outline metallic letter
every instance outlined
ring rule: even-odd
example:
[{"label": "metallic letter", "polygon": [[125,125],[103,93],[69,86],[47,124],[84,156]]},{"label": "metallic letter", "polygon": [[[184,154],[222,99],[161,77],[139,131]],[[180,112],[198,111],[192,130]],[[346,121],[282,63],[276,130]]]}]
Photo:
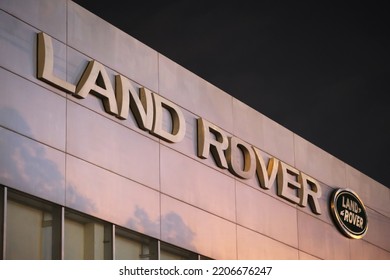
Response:
[{"label": "metallic letter", "polygon": [[[253,151],[251,147],[247,144],[235,137],[229,137],[229,146],[227,150],[226,157],[229,167],[230,172],[235,175],[243,179],[248,179],[252,177],[255,171],[255,156]],[[243,167],[240,163],[241,152],[243,155]]]},{"label": "metallic letter", "polygon": [[118,107],[119,113],[118,117],[125,120],[128,116],[130,106],[137,123],[140,128],[144,130],[151,131],[153,123],[153,100],[151,91],[144,88],[139,88],[139,95],[137,94],[137,90],[130,81],[126,78],[120,75],[116,75],[115,79],[116,87],[116,98],[118,103]]},{"label": "metallic letter", "polygon": [[317,181],[312,178],[301,172],[300,171],[299,181],[302,186],[303,187],[299,190],[300,194],[300,201],[299,205],[303,207],[307,206],[307,202],[309,199],[309,203],[311,210],[312,208],[313,213],[320,215],[321,211],[318,199],[321,197],[322,192],[320,186]]},{"label": "metallic letter", "polygon": [[[205,120],[202,118],[198,118],[197,122],[198,130],[198,157],[205,159],[208,158],[210,150],[217,165],[221,168],[227,169],[228,165],[225,157],[224,152],[228,147],[229,143],[228,144],[228,139],[221,129]],[[214,134],[213,138],[210,134]]]},{"label": "metallic letter", "polygon": [[118,110],[114,92],[110,81],[106,71],[103,65],[96,61],[92,59],[88,64],[76,88],[76,92],[74,95],[79,98],[85,98],[90,92],[102,98],[103,104],[106,112],[111,114],[118,115]]},{"label": "metallic letter", "polygon": [[51,37],[44,33],[41,32],[37,34],[37,78],[50,84],[55,87],[70,93],[75,93],[76,86],[55,76],[53,73],[54,58],[54,54]]},{"label": "metallic letter", "polygon": [[[186,129],[186,125],[183,113],[178,106],[162,97],[154,93],[153,92],[154,108],[154,120],[153,129],[151,133],[169,142],[174,143],[180,142],[184,138]],[[172,130],[173,131],[169,132],[163,129],[163,108],[167,109],[170,115],[172,122]]]},{"label": "metallic letter", "polygon": [[279,160],[275,158],[270,158],[268,163],[268,167],[266,170],[266,166],[263,158],[260,153],[260,150],[255,147],[252,147],[255,153],[256,159],[256,172],[261,188],[266,189],[270,189],[271,186],[275,181],[278,169]]},{"label": "metallic letter", "polygon": [[[297,204],[300,203],[300,199],[298,196],[294,196],[288,189],[298,189],[298,193],[296,194],[299,194],[301,186],[298,182],[299,171],[292,167],[280,161],[279,166],[278,179],[278,183],[277,192],[278,196],[282,197],[292,202]],[[295,180],[291,180],[293,179],[294,176]]]}]

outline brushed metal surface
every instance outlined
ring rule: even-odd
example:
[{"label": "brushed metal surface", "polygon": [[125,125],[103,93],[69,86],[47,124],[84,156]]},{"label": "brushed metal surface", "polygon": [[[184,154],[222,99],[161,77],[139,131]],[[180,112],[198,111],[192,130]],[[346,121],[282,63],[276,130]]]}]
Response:
[{"label": "brushed metal surface", "polygon": [[256,159],[256,171],[253,177],[249,179],[242,179],[235,177],[238,181],[254,188],[274,197],[275,198],[285,202],[287,201],[277,195],[277,174],[278,170],[279,160],[273,158],[268,154],[254,146],[255,155]]},{"label": "brushed metal surface", "polygon": [[135,119],[140,129],[149,131],[152,130],[153,122],[153,114],[154,116],[153,107],[153,97],[151,91],[143,87],[137,87],[126,78],[121,75],[115,75],[115,81],[116,97],[118,105],[119,115],[118,117],[121,119],[128,119],[130,111]]},{"label": "brushed metal surface", "polygon": [[0,127],[0,164],[1,168],[0,175],[0,183],[11,188],[19,190],[42,198],[63,205],[65,201],[65,154],[57,150],[8,130],[4,128]]},{"label": "brushed metal surface", "polygon": [[2,88],[0,92],[0,125],[53,147],[65,151],[65,113],[66,99],[51,92],[31,82],[1,68],[0,69],[0,82]]},{"label": "brushed metal surface", "polygon": [[346,184],[346,164],[340,160],[309,142],[298,135],[294,134],[295,164],[295,168],[301,171],[314,178],[318,181],[331,186],[335,186],[344,187]]},{"label": "brushed metal surface", "polygon": [[115,27],[109,24],[97,16],[91,13],[74,2],[70,1],[68,3],[67,27],[68,45],[82,52],[87,54],[92,58],[131,79],[156,92],[158,91],[158,75],[157,52]]},{"label": "brushed metal surface", "polygon": [[105,110],[108,114],[117,115],[118,113],[118,108],[116,100],[115,95],[113,84],[107,72],[106,68],[102,64],[95,60],[91,60],[88,64],[76,87],[75,94],[76,97],[84,99],[90,94],[94,94],[100,98],[103,104]]},{"label": "brushed metal surface", "polygon": [[237,251],[238,259],[243,260],[273,260],[277,259],[286,260],[298,260],[298,250],[283,243],[274,240],[270,238],[258,233],[242,227],[237,225]]},{"label": "brushed metal surface", "polygon": [[236,225],[233,223],[218,217],[199,209],[174,199],[165,195],[161,195],[161,240],[198,253],[216,259],[236,259]]},{"label": "brushed metal surface", "polygon": [[[390,259],[390,193],[389,189],[283,127],[162,55],[74,3],[66,0],[1,0],[0,5],[0,84],[0,184],[92,215],[119,225],[216,259]],[[37,34],[41,30],[52,37],[53,56],[53,74],[63,80],[76,85],[90,61],[95,59],[107,72],[106,83],[110,82],[115,89],[115,75],[122,74],[136,91],[143,87],[166,99],[184,114],[179,118],[185,122],[185,135],[180,135],[178,143],[167,143],[139,127],[139,120],[131,112],[118,118],[105,112],[102,100],[90,94],[81,100],[37,79]],[[323,214],[317,216],[307,207],[299,207],[277,196],[276,182],[262,189],[255,175],[248,179],[241,179],[218,166],[212,156],[201,158],[197,156],[197,118],[201,118],[221,128],[228,138],[254,145],[264,157],[265,164],[273,157],[314,178],[320,183],[322,194],[318,202]],[[347,187],[357,192],[368,209],[369,226],[367,234],[362,240],[348,240],[337,230],[328,212],[330,195],[336,187]],[[163,131],[179,131],[169,119],[169,108],[164,107],[157,115]],[[230,167],[237,176],[246,177],[238,171],[243,159]]]},{"label": "brushed metal surface", "polygon": [[[178,151],[196,160],[203,162],[203,160],[197,157],[197,117],[181,107],[185,122],[186,132],[182,141],[175,143],[169,143],[162,140],[160,143]],[[169,131],[171,128],[171,123],[167,121],[168,117],[163,116],[163,129]],[[215,167],[215,164],[212,165]]]},{"label": "brushed metal surface", "polygon": [[[1,50],[0,63],[1,66],[22,76],[36,80],[36,70],[35,66],[36,58],[36,31],[30,26],[16,18],[0,10],[0,23],[1,27],[0,32],[0,46]],[[2,1],[0,5],[4,5]]]},{"label": "brushed metal surface", "polygon": [[197,133],[198,137],[197,140],[198,146],[198,150],[197,154],[199,158],[205,159],[210,157],[214,157],[213,158],[218,167],[223,169],[227,169],[228,165],[225,153],[228,149],[229,143],[227,135],[217,126],[209,122],[203,118],[197,118]]},{"label": "brushed metal surface", "polygon": [[133,181],[79,159],[72,156],[67,156],[66,206],[102,219],[110,222],[148,235],[156,238],[160,238],[160,210],[159,193],[152,189],[139,184]]},{"label": "brushed metal surface", "polygon": [[257,148],[264,151],[273,156],[291,165],[294,165],[293,133],[280,125],[237,99],[233,99],[233,105],[234,135],[253,145]]},{"label": "brushed metal surface", "polygon": [[363,240],[351,240],[350,243],[350,251],[351,259],[356,260],[389,260],[390,258],[390,252],[383,249]]},{"label": "brushed metal surface", "polygon": [[105,168],[128,178],[156,189],[159,188],[159,143],[149,139],[123,126],[89,110],[73,102],[68,101],[67,110],[67,149],[68,153]]},{"label": "brushed metal surface", "polygon": [[238,137],[242,139],[256,147],[263,150],[264,148],[264,128],[263,130],[265,116],[244,103],[234,98],[233,99],[233,128],[234,126],[233,134]]},{"label": "brushed metal surface", "polygon": [[[186,122],[183,114],[181,108],[172,102],[159,95],[154,93],[153,95],[154,113],[154,117],[153,128],[151,132],[153,134],[167,142],[173,143],[177,143],[182,141],[185,136],[186,130]],[[168,130],[164,129],[164,128],[168,122],[170,124]]]},{"label": "brushed metal surface", "polygon": [[390,218],[383,215],[371,209],[366,207],[368,222],[368,228],[366,234],[363,239],[369,242],[390,252]]},{"label": "brushed metal surface", "polygon": [[332,188],[322,183],[319,183],[322,192],[321,196],[318,200],[320,209],[321,209],[321,215],[318,215],[314,213],[313,212],[309,206],[305,207],[297,207],[298,211],[301,211],[325,222],[329,224],[333,224],[331,213],[329,210],[330,205],[330,201],[334,188]]},{"label": "brushed metal surface", "polygon": [[[106,112],[101,98],[92,94],[88,94],[86,98],[80,99],[68,93],[67,98],[72,101],[90,109],[103,116],[122,125],[126,126],[143,135],[152,139],[157,140],[156,136],[151,135],[149,131],[141,129],[135,115],[132,110],[127,110],[128,112],[126,116],[122,115],[118,117],[111,115]],[[92,59],[77,51],[72,48],[67,48],[67,55],[68,62],[67,69],[67,76],[69,81],[76,84],[81,78],[84,71],[91,60]],[[114,78],[119,74],[105,65],[104,68],[108,75],[109,80],[114,88],[118,85],[117,84]],[[123,78],[127,85],[136,90],[138,94],[142,86],[124,77]],[[152,129],[153,119],[153,105],[152,103],[149,114],[151,114],[149,122],[148,128]],[[144,90],[150,92],[147,88]],[[119,89],[121,85],[118,83]]]},{"label": "brushed metal surface", "polygon": [[[37,79],[36,63],[37,57],[37,30],[28,25],[24,22],[0,10],[0,24],[2,27],[0,30],[0,47],[1,51],[0,62],[0,66],[21,76],[35,83],[54,91],[55,92],[60,95],[65,96],[65,92],[54,88],[50,85]],[[53,40],[53,48],[55,53],[54,58],[56,63],[54,66],[53,72],[59,77],[66,79],[66,51],[64,44],[60,43],[56,40]]]},{"label": "brushed metal surface", "polygon": [[162,55],[159,55],[159,94],[176,103],[180,106],[199,116],[200,116],[212,123],[216,124],[223,129],[231,133],[233,129],[232,98],[224,92],[213,85],[202,79],[181,66],[170,60]]},{"label": "brushed metal surface", "polygon": [[[197,152],[198,154],[198,129],[197,127],[198,117],[185,109],[181,108],[184,118],[186,122],[186,132],[185,136],[181,142],[177,143],[168,143],[164,141],[160,141],[160,144],[168,147],[186,155],[187,156],[211,168],[215,171],[222,173],[232,178],[237,178],[227,170],[229,169],[222,169],[218,167],[214,159],[211,155],[205,159],[198,157]],[[169,126],[169,123],[165,123],[164,128],[168,130]],[[225,130],[226,135],[230,135]]]},{"label": "brushed metal surface", "polygon": [[53,41],[50,36],[43,32],[39,32],[37,35],[37,70],[36,74],[37,78],[47,83],[52,85],[57,88],[66,92],[75,94],[76,87],[74,84],[70,83],[54,74],[54,54]]},{"label": "brushed metal surface", "polygon": [[19,18],[38,29],[47,33],[63,42],[66,42],[66,8],[69,1],[65,0],[31,0],[27,1],[23,0],[2,0],[0,3],[0,8],[15,16],[15,17]]},{"label": "brushed metal surface", "polygon": [[335,226],[324,222],[316,218],[302,212],[298,210],[298,235],[299,249],[318,258],[325,259],[341,259],[346,260],[350,259],[349,246],[349,239],[344,237],[336,228]]},{"label": "brushed metal surface", "polygon": [[252,147],[252,146],[247,143],[236,137],[229,137],[229,146],[226,152],[225,156],[227,160],[229,167],[230,172],[236,176],[243,179],[249,179],[255,175],[256,167],[256,163],[255,152]]},{"label": "brushed metal surface", "polygon": [[229,220],[235,222],[235,184],[234,179],[221,173],[184,155],[161,145],[160,157],[161,179],[161,192],[171,196]]},{"label": "brushed metal surface", "polygon": [[289,130],[272,120],[267,117],[263,117],[263,131],[264,145],[263,150],[277,158],[291,165],[295,165],[294,141],[293,133]]},{"label": "brushed metal surface", "polygon": [[242,226],[250,229],[294,247],[298,248],[297,210],[292,204],[290,205],[282,202],[258,190],[252,188],[241,183],[237,182],[236,188],[237,218],[237,223]]},{"label": "brushed metal surface", "polygon": [[359,171],[351,166],[347,165],[346,174],[347,179],[347,183],[346,187],[353,190],[357,193],[364,203],[366,207],[369,207],[390,218],[390,205],[389,201],[390,197],[390,189],[377,182]]},{"label": "brushed metal surface", "polygon": [[298,195],[303,186],[298,182],[299,170],[296,169],[283,162],[279,162],[278,166],[277,185],[278,185],[277,190],[278,195],[295,204],[297,204],[301,201]]},{"label": "brushed metal surface", "polygon": [[319,260],[321,259],[317,258],[314,256],[301,251],[298,252],[299,256],[299,260]]},{"label": "brushed metal surface", "polygon": [[[67,77],[70,82],[77,85],[81,79],[84,72],[93,59],[68,46],[67,51]],[[105,111],[104,104],[101,98],[93,94],[88,94],[83,98],[78,98],[73,95],[67,94],[67,98],[80,105],[89,108],[97,113],[102,115],[123,125],[136,128],[137,126],[133,117],[133,122],[131,125],[128,121],[132,114],[128,114],[127,119],[119,118],[115,116],[111,115]],[[110,68],[105,65],[103,65],[105,71],[106,71],[111,87],[115,88],[115,77],[118,73],[114,71]],[[130,84],[136,88],[141,87],[133,82],[129,81]]]}]

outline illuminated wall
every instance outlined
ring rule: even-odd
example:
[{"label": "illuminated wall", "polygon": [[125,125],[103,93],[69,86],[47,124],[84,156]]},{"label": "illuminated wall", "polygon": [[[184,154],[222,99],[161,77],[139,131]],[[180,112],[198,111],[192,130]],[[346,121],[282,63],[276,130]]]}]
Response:
[{"label": "illuminated wall", "polygon": [[[30,245],[41,242],[45,248],[59,239],[63,258],[82,255],[77,249],[81,246],[94,253],[90,258],[104,258],[103,242],[90,245],[82,235],[104,240],[108,225],[139,233],[165,244],[171,244],[206,257],[216,259],[390,259],[390,189],[375,181],[236,99],[71,1],[61,0],[1,1],[0,7],[0,172],[2,259],[13,254],[6,250],[10,242],[18,243],[17,234],[32,228],[42,220],[43,225],[59,229],[65,236],[58,236],[41,228],[34,230]],[[367,234],[361,239],[349,239],[337,229],[330,212],[331,193],[338,188],[347,188],[356,192],[365,204],[368,220]],[[120,104],[117,94],[110,105],[107,91],[81,95],[84,80],[91,76],[86,74],[91,61],[102,67],[94,80],[99,88],[111,86],[115,95],[119,92],[114,78],[119,75],[129,82],[129,88],[138,95],[141,88],[150,99],[136,108],[149,108],[153,126],[141,127],[139,121],[147,119],[136,114],[133,107],[123,118],[111,110]],[[47,40],[41,47],[46,49],[47,76],[38,78],[38,35],[42,31]],[[85,223],[81,226],[64,214],[64,210],[83,213],[104,223]],[[300,199],[305,184],[310,192],[317,188],[322,192],[319,198],[311,197],[317,205],[313,207]],[[39,205],[51,204],[57,211],[31,210],[24,203],[24,194],[29,200],[39,199]],[[116,242],[124,247],[144,249],[141,245],[132,243],[117,237]],[[19,226],[15,221],[24,212],[29,222]],[[59,217],[61,224],[51,225],[52,215]],[[177,136],[179,130],[182,136],[171,139],[169,135]],[[44,258],[46,248],[42,250],[40,258]],[[66,91],[66,84],[75,86]],[[269,162],[277,163],[274,170]],[[50,52],[53,56],[50,70]],[[37,258],[34,254],[24,258]],[[136,104],[131,97],[128,102]]]}]

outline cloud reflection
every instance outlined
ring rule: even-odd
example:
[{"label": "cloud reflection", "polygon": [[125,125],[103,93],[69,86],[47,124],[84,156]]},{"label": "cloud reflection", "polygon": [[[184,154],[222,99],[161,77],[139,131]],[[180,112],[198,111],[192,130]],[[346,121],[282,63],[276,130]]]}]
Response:
[{"label": "cloud reflection", "polygon": [[[193,243],[195,238],[195,232],[188,226],[186,224],[180,215],[174,212],[170,212],[165,215],[161,216],[161,230],[164,237],[164,241],[187,249],[192,251],[196,251],[196,247]],[[130,229],[136,230],[140,232],[146,232],[149,234],[156,236],[160,236],[156,230],[160,228],[159,226],[159,221],[153,221],[149,216],[146,210],[141,207],[138,204],[135,208],[133,217],[129,220],[127,224]]]}]

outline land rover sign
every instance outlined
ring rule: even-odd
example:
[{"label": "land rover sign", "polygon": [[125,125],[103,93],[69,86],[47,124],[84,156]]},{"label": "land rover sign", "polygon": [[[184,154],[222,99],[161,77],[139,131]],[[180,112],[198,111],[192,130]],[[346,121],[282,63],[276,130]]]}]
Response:
[{"label": "land rover sign", "polygon": [[363,203],[356,193],[348,189],[339,189],[334,191],[331,201],[331,212],[333,216],[335,224],[336,224],[343,234],[351,238],[358,239],[362,238],[366,234],[368,226],[368,222],[367,215],[365,207]]}]

